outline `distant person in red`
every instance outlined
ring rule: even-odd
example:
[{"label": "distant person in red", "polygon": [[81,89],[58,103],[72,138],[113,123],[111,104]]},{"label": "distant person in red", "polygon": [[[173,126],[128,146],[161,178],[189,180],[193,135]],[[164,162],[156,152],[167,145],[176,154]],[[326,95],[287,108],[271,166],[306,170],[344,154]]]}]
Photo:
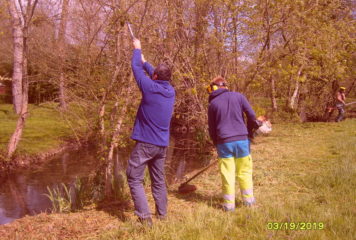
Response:
[{"label": "distant person in red", "polygon": [[337,117],[335,121],[338,122],[342,121],[344,118],[345,111],[344,108],[345,104],[346,106],[345,99],[346,101],[345,92],[345,87],[340,87],[339,90],[336,95],[336,103],[335,107],[337,108],[338,112],[339,112]]}]

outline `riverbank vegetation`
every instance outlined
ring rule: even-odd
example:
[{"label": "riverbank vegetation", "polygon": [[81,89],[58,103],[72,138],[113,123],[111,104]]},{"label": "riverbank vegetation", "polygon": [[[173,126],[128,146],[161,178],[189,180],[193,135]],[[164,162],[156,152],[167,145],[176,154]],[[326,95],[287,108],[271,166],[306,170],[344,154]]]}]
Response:
[{"label": "riverbank vegetation", "polygon": [[[173,84],[177,93],[174,118],[172,124],[173,130],[180,134],[184,129],[195,129],[199,139],[207,141],[206,126],[207,97],[205,87],[217,74],[227,78],[230,89],[242,92],[251,100],[261,98],[268,99],[268,105],[259,111],[270,117],[293,115],[301,121],[325,121],[336,92],[340,86],[346,86],[346,97],[355,97],[355,43],[354,4],[347,0],[291,1],[287,0],[277,1],[266,0],[228,1],[187,0],[183,1],[144,0],[126,1],[76,0],[51,1],[21,0],[26,9],[18,8],[22,5],[14,0],[0,2],[0,51],[2,55],[0,62],[1,101],[12,101],[18,120],[6,154],[9,159],[15,153],[28,115],[28,103],[41,103],[55,100],[64,114],[74,116],[72,128],[76,129],[78,122],[83,121],[91,137],[101,140],[103,157],[110,163],[113,150],[119,146],[125,146],[139,101],[140,94],[135,84],[130,67],[132,44],[126,23],[131,22],[136,37],[141,39],[146,59],[154,65],[164,61],[173,68]],[[73,103],[76,107],[74,111],[70,107]],[[76,113],[79,108],[82,114]],[[12,32],[17,33],[11,38]]]},{"label": "riverbank vegetation", "polygon": [[[169,218],[165,221],[155,220],[153,229],[143,228],[136,220],[131,202],[126,199],[99,205],[92,205],[79,212],[63,214],[42,214],[17,220],[7,225],[0,226],[0,233],[3,239],[188,239],[262,239],[318,239],[322,240],[335,239],[352,239],[356,232],[354,202],[356,194],[356,153],[354,149],[356,138],[356,121],[352,119],[339,123],[275,124],[271,135],[256,138],[256,142],[252,147],[254,162],[254,174],[255,192],[259,207],[250,209],[239,204],[235,213],[225,213],[219,207],[220,178],[216,166],[194,181],[198,189],[195,193],[182,195],[177,192],[178,184],[169,186]],[[280,230],[268,229],[271,222],[286,223],[312,223],[312,230],[297,230],[287,229],[283,224]],[[154,202],[149,193],[150,209],[154,209]],[[146,184],[146,190],[149,191],[150,186]]]}]

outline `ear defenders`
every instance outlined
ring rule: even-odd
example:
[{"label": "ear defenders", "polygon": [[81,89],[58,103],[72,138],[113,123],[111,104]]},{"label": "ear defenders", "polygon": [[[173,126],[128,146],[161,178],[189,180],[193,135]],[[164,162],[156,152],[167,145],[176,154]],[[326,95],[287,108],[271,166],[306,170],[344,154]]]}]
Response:
[{"label": "ear defenders", "polygon": [[211,84],[206,87],[207,91],[209,94],[218,89],[218,86],[214,84]]},{"label": "ear defenders", "polygon": [[207,91],[209,94],[216,90],[218,90],[220,86],[226,86],[226,85],[225,83],[215,84],[217,83],[213,83],[211,84],[206,87]]}]

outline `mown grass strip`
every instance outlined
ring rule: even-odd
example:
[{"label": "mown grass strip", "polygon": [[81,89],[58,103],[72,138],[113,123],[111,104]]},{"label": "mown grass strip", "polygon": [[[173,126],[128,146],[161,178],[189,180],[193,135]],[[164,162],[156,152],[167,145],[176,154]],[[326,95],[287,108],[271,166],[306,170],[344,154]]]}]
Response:
[{"label": "mown grass strip", "polygon": [[[19,144],[17,152],[21,154],[27,154],[29,155],[36,154],[57,148],[65,141],[62,140],[72,134],[70,129],[66,123],[61,117],[59,112],[56,108],[56,104],[51,103],[39,105],[41,106],[30,105],[30,115],[27,119],[22,138]],[[5,150],[10,137],[16,127],[17,115],[12,112],[12,105],[6,104],[2,104],[0,107],[0,121],[1,125],[0,130],[0,150]]]}]

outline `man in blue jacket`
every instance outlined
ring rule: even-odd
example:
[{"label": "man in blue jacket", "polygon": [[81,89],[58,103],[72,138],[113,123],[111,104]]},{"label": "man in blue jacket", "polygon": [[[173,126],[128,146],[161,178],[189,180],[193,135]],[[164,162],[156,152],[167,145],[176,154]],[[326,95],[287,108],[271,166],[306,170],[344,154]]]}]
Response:
[{"label": "man in blue jacket", "polygon": [[[258,127],[256,120],[255,114],[246,98],[241,94],[237,92],[232,92],[227,89],[225,79],[221,77],[217,77],[212,82],[208,88],[209,96],[208,121],[209,127],[209,133],[217,150],[219,158],[219,169],[222,177],[223,205],[225,211],[235,211],[235,182],[236,174],[239,183],[243,201],[246,206],[251,206],[256,202],[253,193],[252,170],[252,161],[250,153],[249,136],[253,138],[253,129]],[[247,127],[244,120],[244,114],[247,118]]]},{"label": "man in blue jacket", "polygon": [[126,172],[131,194],[134,202],[135,209],[135,213],[138,217],[140,222],[145,224],[152,225],[152,220],[143,185],[144,173],[146,166],[148,166],[152,187],[152,193],[155,201],[156,213],[157,217],[161,219],[165,218],[167,211],[167,193],[165,179],[164,169],[167,147],[169,144],[169,133],[171,117],[172,116],[175,97],[175,89],[170,85],[171,75],[171,70],[167,65],[163,64],[158,65],[155,69],[143,58],[141,51],[141,44],[138,39],[134,39],[134,48],[132,59],[132,68],[135,79],[142,94],[141,102],[137,114],[131,138],[137,142],[131,154]]}]

